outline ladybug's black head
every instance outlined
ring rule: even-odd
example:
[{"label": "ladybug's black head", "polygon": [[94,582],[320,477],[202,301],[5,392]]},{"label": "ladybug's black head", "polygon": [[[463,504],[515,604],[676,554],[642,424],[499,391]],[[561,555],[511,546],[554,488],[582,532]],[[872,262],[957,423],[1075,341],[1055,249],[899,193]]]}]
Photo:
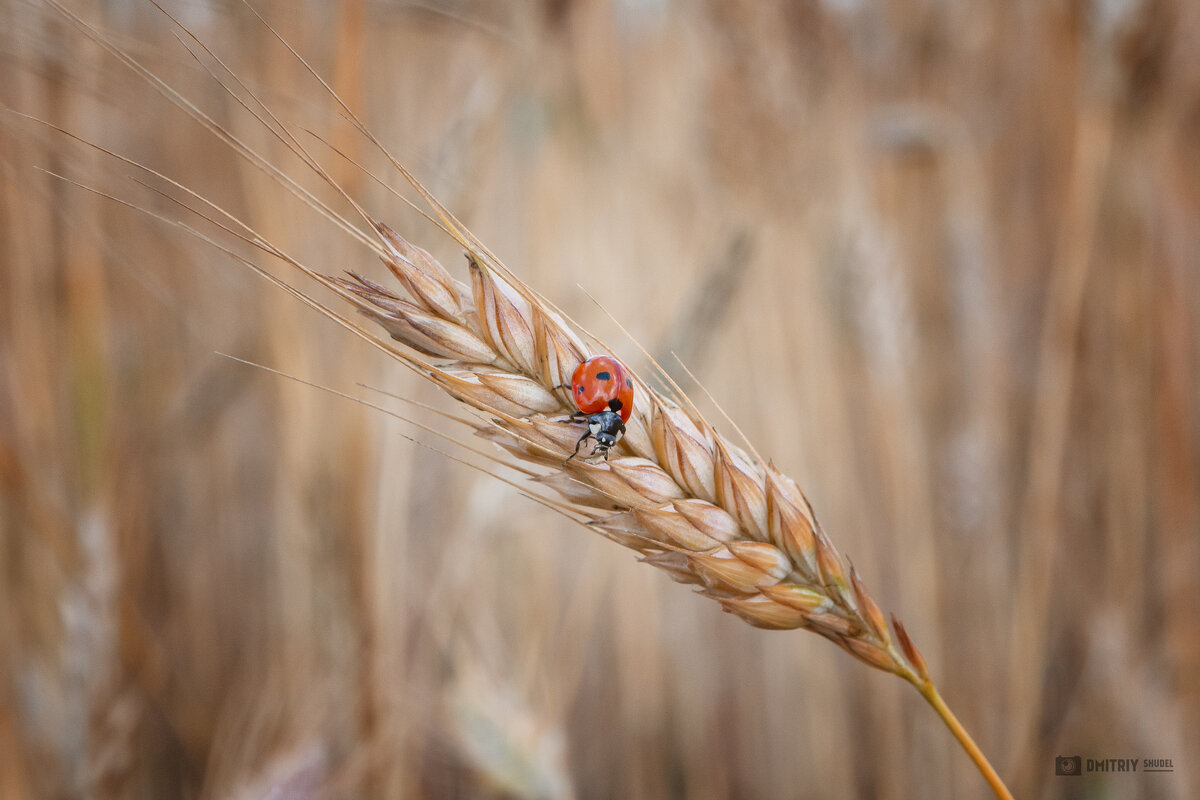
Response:
[{"label": "ladybug's black head", "polygon": [[577,442],[575,451],[567,460],[571,460],[578,454],[580,446],[589,438],[593,438],[596,444],[590,455],[603,455],[607,461],[610,449],[616,446],[623,436],[626,428],[619,414],[612,411],[605,411],[587,416],[587,430]]},{"label": "ladybug's black head", "polygon": [[594,437],[599,448],[604,451],[616,445],[625,433],[625,426],[619,415],[613,411],[604,411],[588,417],[588,426],[590,435]]}]

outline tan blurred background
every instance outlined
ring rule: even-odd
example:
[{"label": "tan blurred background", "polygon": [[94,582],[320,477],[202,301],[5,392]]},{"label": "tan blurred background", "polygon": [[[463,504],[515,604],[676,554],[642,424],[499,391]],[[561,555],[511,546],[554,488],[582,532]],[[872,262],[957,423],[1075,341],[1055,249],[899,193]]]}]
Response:
[{"label": "tan blurred background", "polygon": [[[517,272],[645,371],[645,361],[583,288],[657,355],[676,350],[760,449],[804,486],[827,530],[886,608],[905,619],[951,704],[1020,798],[1200,797],[1200,5],[1184,0],[1061,2],[559,0],[495,3],[479,0],[262,2],[255,4],[363,116],[369,127]],[[985,797],[988,790],[949,734],[911,688],[807,634],[758,632],[494,480],[405,440],[436,441],[392,417],[215,355],[232,353],[377,402],[445,430],[452,425],[357,384],[451,407],[387,358],[187,233],[47,176],[40,166],[181,220],[185,213],[127,178],[137,170],[7,111],[0,136],[0,798],[318,797],[845,798]],[[371,255],[301,206],[41,1],[0,1],[0,102],[153,167],[219,203],[318,268],[384,274]],[[242,4],[175,0],[166,4],[297,131],[313,130],[399,187],[402,182]],[[309,187],[318,183],[212,81],[149,2],[69,3],[114,42]],[[387,192],[302,134],[367,208],[465,275],[460,251]],[[1055,778],[1055,756],[1172,758],[1175,773]]]}]

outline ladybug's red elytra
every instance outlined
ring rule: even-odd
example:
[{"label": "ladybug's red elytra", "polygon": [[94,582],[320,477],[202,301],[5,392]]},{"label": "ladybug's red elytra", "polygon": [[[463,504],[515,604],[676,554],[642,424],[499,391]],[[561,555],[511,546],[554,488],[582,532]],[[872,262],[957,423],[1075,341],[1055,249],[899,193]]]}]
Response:
[{"label": "ladybug's red elytra", "polygon": [[575,451],[568,460],[578,455],[580,447],[591,437],[597,442],[590,455],[603,455],[607,461],[609,449],[615,446],[625,434],[625,424],[632,415],[634,390],[632,381],[625,367],[616,358],[601,355],[588,358],[575,369],[571,383],[572,397],[580,412],[572,415],[572,421],[587,421],[588,429],[577,442]]}]

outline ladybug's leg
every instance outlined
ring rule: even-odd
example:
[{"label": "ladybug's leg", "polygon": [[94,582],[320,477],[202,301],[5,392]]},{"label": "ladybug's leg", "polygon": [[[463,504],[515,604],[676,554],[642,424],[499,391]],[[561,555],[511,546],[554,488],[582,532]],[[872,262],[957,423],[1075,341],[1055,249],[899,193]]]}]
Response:
[{"label": "ladybug's leg", "polygon": [[581,447],[585,441],[590,438],[592,434],[589,430],[577,440],[575,451],[565,461],[569,461],[577,456]]}]

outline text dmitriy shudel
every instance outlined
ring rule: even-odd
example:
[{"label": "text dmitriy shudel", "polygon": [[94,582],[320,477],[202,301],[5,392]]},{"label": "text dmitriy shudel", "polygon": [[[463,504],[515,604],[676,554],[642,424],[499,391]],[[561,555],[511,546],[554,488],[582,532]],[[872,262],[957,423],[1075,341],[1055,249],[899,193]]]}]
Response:
[{"label": "text dmitriy shudel", "polygon": [[1139,760],[1143,768],[1147,770],[1173,770],[1173,762],[1169,759],[1148,759],[1140,760],[1136,758],[1094,759],[1088,758],[1086,762],[1086,772],[1138,772]]}]

